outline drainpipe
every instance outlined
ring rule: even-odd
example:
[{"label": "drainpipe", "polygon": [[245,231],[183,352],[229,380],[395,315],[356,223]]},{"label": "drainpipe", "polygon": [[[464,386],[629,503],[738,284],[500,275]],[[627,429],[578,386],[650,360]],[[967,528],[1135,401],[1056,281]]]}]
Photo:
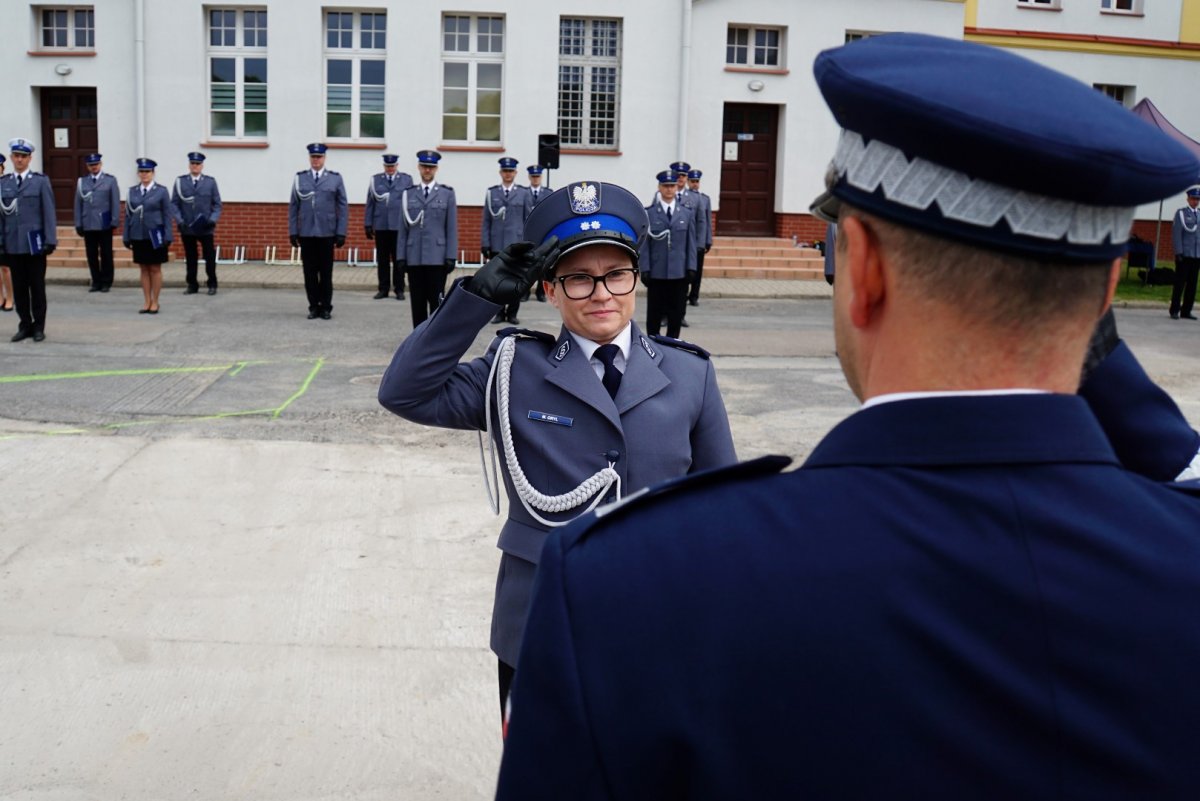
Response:
[{"label": "drainpipe", "polygon": [[134,8],[135,20],[135,66],[134,85],[136,142],[137,148],[136,155],[143,158],[146,154],[146,115],[145,92],[145,0],[135,0]]},{"label": "drainpipe", "polygon": [[683,160],[686,156],[689,102],[690,57],[692,33],[692,6],[693,0],[681,0],[682,6],[682,24],[680,58],[679,101],[679,112],[677,128],[678,137],[676,159]]}]

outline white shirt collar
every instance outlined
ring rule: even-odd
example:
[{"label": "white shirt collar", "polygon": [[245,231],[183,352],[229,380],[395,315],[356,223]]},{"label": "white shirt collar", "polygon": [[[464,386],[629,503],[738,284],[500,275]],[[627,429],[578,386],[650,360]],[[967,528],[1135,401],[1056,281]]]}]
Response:
[{"label": "white shirt collar", "polygon": [[865,409],[882,404],[913,399],[923,399],[939,397],[975,397],[1011,395],[1049,394],[1047,390],[1019,388],[1005,389],[949,391],[925,391],[890,393],[872,397],[862,404],[861,409]]},{"label": "white shirt collar", "polygon": [[139,189],[143,188],[147,192],[156,186],[156,181],[152,181],[148,184],[144,185],[140,183],[138,184]]},{"label": "white shirt collar", "polygon": [[675,204],[674,202],[669,203],[660,200],[660,204],[662,209],[664,213],[673,213],[673,211]]},{"label": "white shirt collar", "polygon": [[[631,345],[631,323],[627,323],[623,329],[614,339],[611,344],[616,345],[621,353],[614,359],[614,365],[623,372],[628,359]],[[584,356],[591,361],[595,352],[601,345],[568,329],[568,332],[582,351]]]},{"label": "white shirt collar", "polygon": [[28,177],[31,172],[31,169],[27,169],[26,171],[22,172],[15,172],[11,174],[15,177],[18,177],[24,180],[24,178]]}]

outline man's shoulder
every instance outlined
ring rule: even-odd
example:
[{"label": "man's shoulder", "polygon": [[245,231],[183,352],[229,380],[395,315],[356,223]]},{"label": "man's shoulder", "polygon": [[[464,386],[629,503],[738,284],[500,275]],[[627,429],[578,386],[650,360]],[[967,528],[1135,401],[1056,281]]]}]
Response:
[{"label": "man's shoulder", "polygon": [[653,357],[656,349],[648,343],[652,342],[663,347],[663,353],[676,353],[687,358],[696,358],[707,362],[710,358],[710,353],[698,345],[682,340],[663,335],[641,335],[641,344]]}]

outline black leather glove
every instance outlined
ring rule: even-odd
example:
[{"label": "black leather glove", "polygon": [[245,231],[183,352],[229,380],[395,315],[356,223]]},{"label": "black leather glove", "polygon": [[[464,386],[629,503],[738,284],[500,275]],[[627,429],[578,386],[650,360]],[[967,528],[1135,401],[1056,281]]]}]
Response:
[{"label": "black leather glove", "polygon": [[84,235],[84,229],[81,227],[77,226],[74,230],[78,236],[83,237]]},{"label": "black leather glove", "polygon": [[686,277],[689,282],[694,282],[696,278],[696,270],[688,270],[686,273]]},{"label": "black leather glove", "polygon": [[123,245],[126,249],[131,250],[132,250],[132,245],[130,241],[123,241]]},{"label": "black leather glove", "polygon": [[444,260],[444,270],[447,275],[451,274],[455,269],[457,265],[456,259],[449,258]]},{"label": "black leather glove", "polygon": [[1090,340],[1082,372],[1081,383],[1087,380],[1090,375],[1111,353],[1120,342],[1113,312],[1111,306],[1103,317],[1099,320]]},{"label": "black leather glove", "polygon": [[57,248],[56,244],[45,244],[43,251],[45,256],[51,255],[55,252]]},{"label": "black leather glove", "polygon": [[395,265],[398,269],[403,270],[407,268],[407,262],[404,260],[395,260]]},{"label": "black leather glove", "polygon": [[289,240],[291,247],[296,248],[300,247],[300,236],[289,236]]},{"label": "black leather glove", "polygon": [[336,248],[340,248],[344,246],[346,240],[344,236],[335,236],[334,243]]},{"label": "black leather glove", "polygon": [[710,251],[712,246],[710,245],[706,245],[703,250],[706,254]]},{"label": "black leather glove", "polygon": [[542,275],[545,265],[552,262],[558,251],[558,237],[552,237],[541,245],[535,248],[532,242],[524,241],[511,244],[481,267],[466,285],[467,290],[485,299],[501,305],[507,305],[518,301]]},{"label": "black leather glove", "polygon": [[497,254],[488,248],[481,248],[481,255],[484,262],[488,261]]},{"label": "black leather glove", "polygon": [[365,229],[365,235],[368,240],[374,240],[374,231],[373,227],[367,226]]}]

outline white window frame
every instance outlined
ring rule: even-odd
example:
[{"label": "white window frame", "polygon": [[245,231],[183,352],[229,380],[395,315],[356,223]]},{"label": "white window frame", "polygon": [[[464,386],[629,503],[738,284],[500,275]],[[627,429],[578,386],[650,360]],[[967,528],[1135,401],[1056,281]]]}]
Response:
[{"label": "white window frame", "polygon": [[[208,136],[211,140],[261,142],[266,142],[270,131],[269,95],[270,69],[267,52],[269,40],[266,33],[269,27],[269,15],[266,19],[268,28],[258,28],[258,14],[267,14],[266,7],[239,7],[216,5],[205,7],[205,38],[206,94],[208,106],[207,121]],[[218,108],[214,96],[214,62],[217,58],[234,61],[234,95],[232,108]],[[231,13],[235,15],[233,29],[220,25],[219,31],[233,31],[233,44],[225,45],[223,34],[221,44],[212,44],[213,13]],[[255,89],[250,92],[246,78],[246,64],[248,60],[261,60],[266,71],[266,82],[255,82]],[[219,133],[214,124],[214,114],[234,113],[234,133]],[[263,133],[246,133],[246,114],[262,114],[267,130]],[[261,94],[263,108],[249,108],[248,95],[254,100]],[[246,45],[246,30],[255,30],[254,44]],[[250,29],[246,24],[247,14],[254,14],[255,25]],[[258,31],[262,31],[264,43],[259,45]]]},{"label": "white window frame", "polygon": [[1101,13],[1106,14],[1136,16],[1144,16],[1143,9],[1144,5],[1143,0],[1101,0]]},{"label": "white window frame", "polygon": [[[342,142],[363,142],[376,143],[385,141],[387,129],[386,112],[386,64],[389,15],[386,9],[326,7],[322,11],[323,92],[325,115],[324,127],[325,139]],[[351,16],[350,41],[347,47],[341,34],[335,44],[330,44],[330,23],[333,14]],[[329,80],[330,64],[334,61],[350,61],[350,83],[331,84]],[[330,86],[349,87],[349,108],[330,108]],[[349,135],[333,134],[329,120],[332,114],[349,115]],[[382,83],[364,84],[362,80],[364,64],[369,64],[380,71]],[[378,133],[363,134],[364,116],[382,126]],[[376,27],[381,17],[384,26],[382,32]],[[348,29],[338,27],[338,32],[344,32]]]},{"label": "white window frame", "polygon": [[[759,70],[786,70],[786,26],[777,26],[730,23],[727,28],[725,66],[736,69]],[[759,42],[760,33],[766,39],[771,33],[776,35],[776,45],[771,45],[766,42]],[[746,33],[744,44],[735,40],[735,33]],[[776,64],[769,63],[769,55],[774,50],[776,57]],[[737,60],[739,50],[743,51],[744,61]]]},{"label": "white window frame", "polygon": [[[619,18],[565,15],[559,18],[559,64],[557,102],[557,128],[562,148],[607,151],[619,151],[622,77],[621,67],[624,35],[623,20]],[[578,53],[564,39],[567,23],[581,23]],[[569,70],[578,71],[578,97],[569,96],[564,73]],[[603,82],[611,74],[611,92],[605,92],[602,98],[595,93],[604,89]],[[611,120],[602,106],[609,94],[612,102]],[[578,115],[567,114],[565,106],[573,102],[578,104]],[[569,121],[577,124],[578,132],[568,125]],[[605,126],[611,124],[611,137],[605,131]]]},{"label": "white window frame", "polygon": [[1045,10],[1061,10],[1061,0],[1017,0],[1017,4],[1018,8],[1025,8]]},{"label": "white window frame", "polygon": [[[505,57],[509,34],[507,17],[503,14],[491,13],[447,13],[442,14],[439,31],[441,59],[442,106],[440,115],[441,123],[441,141],[452,145],[495,147],[502,146],[504,135],[505,73]],[[479,102],[482,92],[499,92],[499,107],[494,114],[479,112]],[[447,74],[449,65],[466,65],[466,85],[447,85]],[[481,86],[480,71],[482,66],[498,75],[499,87]],[[480,119],[495,120],[496,138],[481,138],[480,133]],[[449,107],[451,92],[459,93],[466,91],[465,112],[458,111],[459,106]],[[465,138],[454,137],[448,125],[461,119],[465,121]],[[467,19],[467,29],[465,34],[458,28],[453,32],[447,31],[447,22],[452,19],[458,23]],[[480,49],[483,42],[487,42],[487,49]],[[499,32],[494,28],[499,23]],[[460,47],[465,42],[466,50]]]},{"label": "white window frame", "polygon": [[871,31],[859,29],[846,29],[844,36],[844,41],[846,44],[879,35],[884,31]]},{"label": "white window frame", "polygon": [[[55,6],[54,5],[33,6],[35,18],[36,51],[51,52],[95,52],[95,6],[87,5]],[[60,13],[66,14],[64,24],[61,28],[57,24],[47,27],[45,17],[47,13],[53,14]],[[48,30],[55,33],[62,31],[66,44],[45,44],[45,37]],[[82,44],[77,43],[81,34],[85,38]],[[81,25],[80,14],[84,15]]]},{"label": "white window frame", "polygon": [[1131,85],[1106,84],[1094,83],[1093,88],[1109,97],[1126,108],[1131,108],[1135,105],[1136,87]]}]

